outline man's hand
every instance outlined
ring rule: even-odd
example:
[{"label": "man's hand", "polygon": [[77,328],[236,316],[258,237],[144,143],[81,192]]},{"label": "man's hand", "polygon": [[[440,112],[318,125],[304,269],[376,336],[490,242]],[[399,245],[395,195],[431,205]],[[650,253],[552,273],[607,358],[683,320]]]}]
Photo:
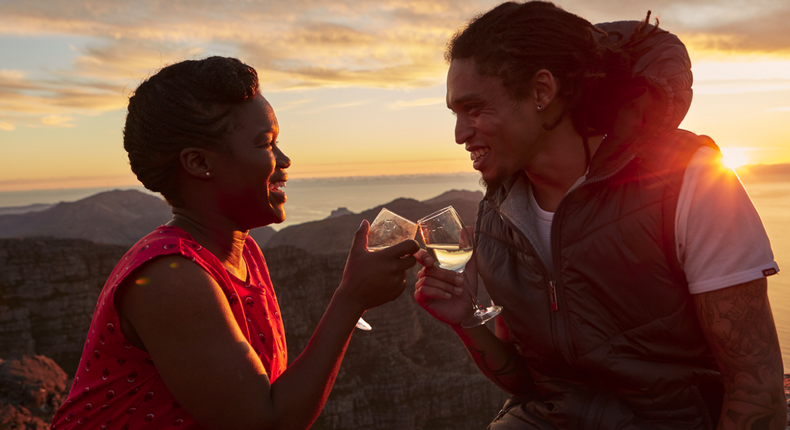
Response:
[{"label": "man's hand", "polygon": [[[476,295],[477,289],[477,274],[474,254],[462,274],[441,268],[425,250],[421,250],[414,255],[423,267],[419,272],[414,295],[417,302],[434,317],[441,321],[451,325],[458,325],[472,313],[472,299],[469,291]],[[463,285],[468,282],[468,288]]]}]

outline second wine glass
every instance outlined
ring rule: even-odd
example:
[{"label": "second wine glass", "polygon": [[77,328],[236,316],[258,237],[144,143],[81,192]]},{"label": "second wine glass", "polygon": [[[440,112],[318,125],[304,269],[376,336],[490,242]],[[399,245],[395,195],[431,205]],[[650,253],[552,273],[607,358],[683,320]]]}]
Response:
[{"label": "second wine glass", "polygon": [[[440,267],[458,273],[462,273],[467,263],[471,258],[474,250],[473,235],[467,231],[460,216],[451,205],[418,220],[418,227],[426,249],[434,259]],[[473,314],[461,323],[462,327],[469,328],[481,325],[498,315],[502,310],[502,306],[483,307],[475,296],[465,282],[466,292],[470,295],[473,307]]]},{"label": "second wine glass", "polygon": [[[416,236],[417,225],[413,222],[383,207],[379,213],[371,224],[368,236],[368,250],[373,251],[377,251],[396,244],[408,239],[412,239]],[[361,317],[356,324],[356,328],[368,331],[373,328]]]}]

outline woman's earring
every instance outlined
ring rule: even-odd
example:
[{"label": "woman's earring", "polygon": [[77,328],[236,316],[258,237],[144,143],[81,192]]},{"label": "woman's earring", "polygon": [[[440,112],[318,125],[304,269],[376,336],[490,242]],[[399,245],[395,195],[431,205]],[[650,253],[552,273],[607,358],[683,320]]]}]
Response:
[{"label": "woman's earring", "polygon": [[541,110],[542,108],[541,104],[540,106],[539,104],[537,107],[537,110]]},{"label": "woman's earring", "polygon": [[205,172],[205,176],[208,177],[210,176],[210,172],[206,171],[208,172]]}]

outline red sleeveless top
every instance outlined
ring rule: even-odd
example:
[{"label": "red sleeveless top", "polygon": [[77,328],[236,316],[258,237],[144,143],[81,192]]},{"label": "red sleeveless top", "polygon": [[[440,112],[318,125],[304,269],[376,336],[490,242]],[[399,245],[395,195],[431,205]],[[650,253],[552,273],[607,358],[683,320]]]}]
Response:
[{"label": "red sleeveless top", "polygon": [[140,428],[172,429],[196,429],[201,428],[177,402],[161,379],[154,362],[148,353],[133,346],[126,340],[120,328],[119,316],[113,300],[116,289],[127,275],[142,264],[158,256],[179,254],[198,264],[208,272],[224,291],[238,325],[253,349],[259,356],[271,382],[275,381],[287,366],[287,353],[282,321],[278,305],[263,255],[252,238],[247,237],[243,255],[248,268],[249,281],[242,281],[229,273],[216,257],[192,239],[189,234],[177,227],[162,226],[142,239],[129,250],[113,270],[99,297],[77,372],[68,397],[53,418],[51,430],[89,429],[107,429],[132,430]]}]

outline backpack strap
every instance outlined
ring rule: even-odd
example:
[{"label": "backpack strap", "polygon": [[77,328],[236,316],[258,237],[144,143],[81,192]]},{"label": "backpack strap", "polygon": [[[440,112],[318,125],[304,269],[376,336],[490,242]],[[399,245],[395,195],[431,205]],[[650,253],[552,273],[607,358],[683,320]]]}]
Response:
[{"label": "backpack strap", "polygon": [[667,261],[678,283],[687,287],[687,280],[681,264],[677,256],[677,247],[675,223],[678,201],[686,169],[691,159],[699,148],[707,146],[719,151],[718,147],[710,137],[702,135],[697,135],[688,131],[678,129],[663,136],[659,142],[654,143],[643,157],[643,165],[655,175],[659,177],[664,184],[664,196],[662,202],[662,241]]}]

